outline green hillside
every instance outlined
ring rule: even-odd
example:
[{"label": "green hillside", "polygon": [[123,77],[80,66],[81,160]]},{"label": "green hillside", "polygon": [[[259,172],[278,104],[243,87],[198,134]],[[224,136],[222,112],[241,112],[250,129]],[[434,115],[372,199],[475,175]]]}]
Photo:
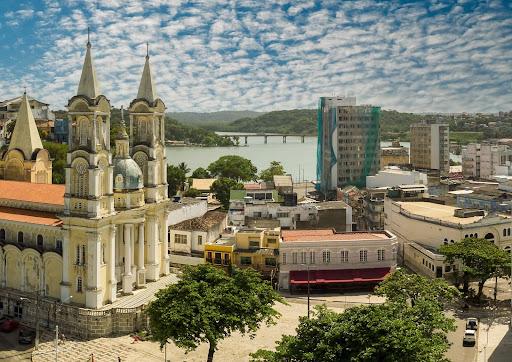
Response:
[{"label": "green hillside", "polygon": [[216,125],[225,123],[229,123],[242,118],[254,118],[264,114],[264,112],[246,111],[220,111],[216,112],[210,112],[206,113],[194,112],[168,112],[167,115],[173,119],[175,119],[180,122],[189,124],[207,126],[212,125]]},{"label": "green hillside", "polygon": [[279,133],[294,133],[310,135],[316,134],[316,110],[306,109],[298,109],[294,110],[286,110],[269,112],[255,118],[245,118],[237,120],[219,129],[223,131],[242,132],[256,132]]}]

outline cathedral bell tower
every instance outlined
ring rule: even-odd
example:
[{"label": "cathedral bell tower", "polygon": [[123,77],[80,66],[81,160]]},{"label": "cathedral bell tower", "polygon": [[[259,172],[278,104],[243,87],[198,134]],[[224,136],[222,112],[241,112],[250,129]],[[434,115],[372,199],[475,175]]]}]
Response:
[{"label": "cathedral bell tower", "polygon": [[137,96],[131,103],[129,107],[130,119],[130,152],[132,157],[139,166],[143,173],[143,179],[146,203],[158,203],[168,199],[167,178],[167,164],[165,152],[165,134],[164,130],[165,114],[165,105],[160,98],[157,97],[154,84],[151,73],[150,64],[149,50],[148,50]]},{"label": "cathedral bell tower", "polygon": [[66,175],[65,214],[93,218],[97,218],[114,213],[113,191],[112,160],[110,149],[110,101],[100,93],[92,58],[90,41],[88,39],[85,59],[79,84],[77,94],[68,101],[69,130]]}]

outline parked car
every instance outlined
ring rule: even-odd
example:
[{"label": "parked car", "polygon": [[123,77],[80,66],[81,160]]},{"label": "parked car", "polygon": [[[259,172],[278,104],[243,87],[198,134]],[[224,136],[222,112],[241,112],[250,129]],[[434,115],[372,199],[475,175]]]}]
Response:
[{"label": "parked car", "polygon": [[470,317],[472,318],[466,318],[466,329],[469,330],[478,330],[478,322],[477,318]]},{"label": "parked car", "polygon": [[13,319],[6,319],[8,320],[4,320],[0,326],[0,331],[8,333],[13,331],[18,328],[19,324],[19,322]]},{"label": "parked car", "polygon": [[19,332],[18,339],[18,343],[21,344],[32,344],[33,341],[35,337],[35,331],[28,329],[20,329]]},{"label": "parked car", "polygon": [[476,343],[476,330],[466,329],[464,334],[463,341],[463,346],[474,346]]}]

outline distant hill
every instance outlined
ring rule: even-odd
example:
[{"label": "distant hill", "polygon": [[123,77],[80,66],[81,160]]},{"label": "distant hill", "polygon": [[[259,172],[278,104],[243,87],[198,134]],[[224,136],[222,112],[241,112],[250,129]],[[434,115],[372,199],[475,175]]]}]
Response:
[{"label": "distant hill", "polygon": [[254,118],[242,118],[224,126],[219,126],[219,130],[235,132],[257,132],[280,133],[296,133],[310,135],[316,134],[316,110],[308,109],[296,109],[292,110],[273,111]]},{"label": "distant hill", "polygon": [[179,122],[200,125],[208,125],[214,123],[229,123],[242,118],[254,118],[260,116],[264,114],[264,112],[246,111],[220,111],[216,112],[203,113],[197,112],[168,112],[167,115],[172,118],[178,120]]}]

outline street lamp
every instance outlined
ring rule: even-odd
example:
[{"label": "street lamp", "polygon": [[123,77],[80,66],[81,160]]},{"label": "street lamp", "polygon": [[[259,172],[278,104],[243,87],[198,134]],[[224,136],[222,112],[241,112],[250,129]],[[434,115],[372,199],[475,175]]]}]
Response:
[{"label": "street lamp", "polygon": [[[39,326],[39,291],[36,291],[36,295],[35,310],[36,308],[35,315],[35,332],[36,332],[35,336],[34,345],[34,349],[37,350],[39,343],[39,333],[40,335]],[[32,302],[29,298],[21,297],[19,299],[21,302],[25,302],[32,303]]]},{"label": "street lamp", "polygon": [[300,264],[303,266],[305,265],[307,269],[307,318],[310,319],[310,268],[309,263]]}]

